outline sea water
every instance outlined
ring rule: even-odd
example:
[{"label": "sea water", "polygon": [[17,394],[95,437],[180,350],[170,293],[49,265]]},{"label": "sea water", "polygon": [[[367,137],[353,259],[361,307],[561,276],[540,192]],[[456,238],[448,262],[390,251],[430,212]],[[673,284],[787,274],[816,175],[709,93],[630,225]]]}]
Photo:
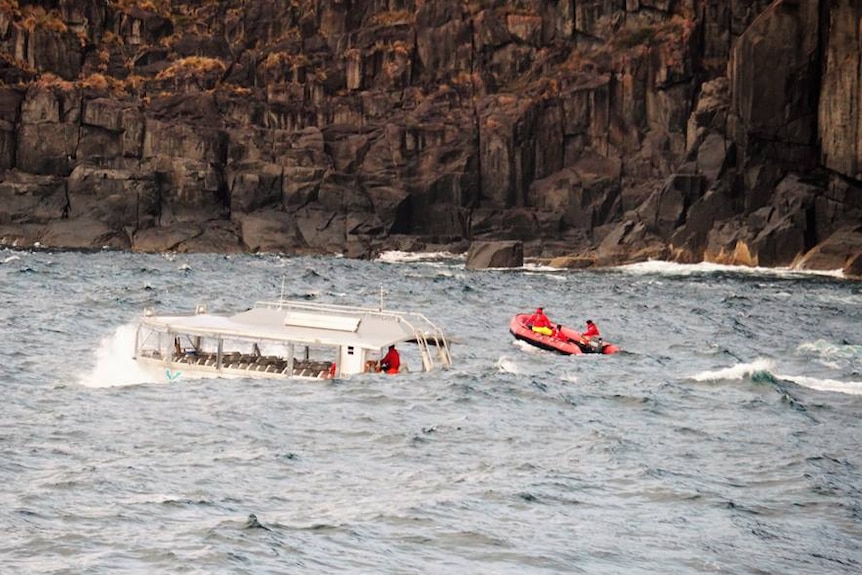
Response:
[{"label": "sea water", "polygon": [[[859,573],[862,563],[862,284],[838,277],[776,270],[652,263],[594,271],[562,271],[533,266],[510,270],[465,271],[463,258],[449,254],[386,254],[375,262],[323,257],[176,255],[0,251],[0,383],[4,400],[0,406],[0,526],[0,571],[7,573],[456,573],[487,574],[577,573]],[[131,361],[135,321],[147,306],[164,313],[187,313],[203,302],[211,312],[235,312],[278,296],[321,302],[421,312],[452,336],[453,369],[395,377],[372,374],[325,382],[180,378],[170,383],[156,382]],[[613,356],[560,356],[518,342],[507,332],[510,317],[542,305],[552,321],[580,328],[588,317],[624,352]]]}]

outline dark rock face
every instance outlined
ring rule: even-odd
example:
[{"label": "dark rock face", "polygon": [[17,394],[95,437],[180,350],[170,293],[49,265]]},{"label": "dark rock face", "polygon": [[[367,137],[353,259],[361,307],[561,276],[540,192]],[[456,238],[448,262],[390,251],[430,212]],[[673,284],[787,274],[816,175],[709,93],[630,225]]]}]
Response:
[{"label": "dark rock face", "polygon": [[857,274],[862,216],[862,29],[862,7],[856,0],[784,0],[732,3],[718,0],[539,2],[431,2],[347,3],[334,0],[186,2],[17,1],[0,8],[0,240],[6,245],[192,251],[273,251],[370,257],[384,249],[461,248],[470,241],[520,241],[525,255],[576,268],[658,258],[687,262],[706,260],[757,265],[843,266],[848,274]]}]

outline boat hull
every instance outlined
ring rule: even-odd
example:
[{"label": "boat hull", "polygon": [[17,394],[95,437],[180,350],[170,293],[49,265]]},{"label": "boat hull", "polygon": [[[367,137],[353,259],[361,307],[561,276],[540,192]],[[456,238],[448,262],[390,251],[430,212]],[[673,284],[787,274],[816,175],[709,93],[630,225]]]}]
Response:
[{"label": "boat hull", "polygon": [[560,331],[566,338],[562,339],[555,336],[547,335],[535,332],[525,324],[530,314],[517,314],[511,319],[509,329],[511,334],[518,340],[523,341],[538,348],[566,355],[601,354],[612,354],[620,352],[620,348],[613,344],[604,342],[599,346],[590,345],[589,340],[576,330],[563,326]]}]

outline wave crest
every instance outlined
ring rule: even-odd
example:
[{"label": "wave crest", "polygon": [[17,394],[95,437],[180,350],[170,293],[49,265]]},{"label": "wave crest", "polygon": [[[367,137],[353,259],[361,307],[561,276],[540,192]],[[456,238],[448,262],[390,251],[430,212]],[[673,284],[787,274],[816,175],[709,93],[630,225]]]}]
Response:
[{"label": "wave crest", "polygon": [[690,377],[696,381],[739,380],[749,377],[753,380],[758,382],[767,381],[774,382],[774,376],[772,375],[773,363],[770,359],[758,358],[752,362],[739,364],[726,368],[718,370],[701,372]]}]

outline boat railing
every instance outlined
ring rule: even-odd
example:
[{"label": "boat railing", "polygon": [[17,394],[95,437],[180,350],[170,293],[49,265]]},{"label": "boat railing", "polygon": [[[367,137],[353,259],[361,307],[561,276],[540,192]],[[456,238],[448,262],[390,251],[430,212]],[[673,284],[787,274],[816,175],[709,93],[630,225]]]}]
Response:
[{"label": "boat railing", "polygon": [[[315,360],[293,359],[292,362],[282,356],[245,354],[238,352],[229,352],[222,355],[220,366],[217,359],[218,353],[198,352],[188,353],[174,357],[173,362],[177,364],[206,367],[216,370],[223,369],[235,371],[241,371],[271,373],[314,378],[325,378],[332,377],[332,362],[324,360]],[[159,357],[155,351],[154,358]]]},{"label": "boat railing", "polygon": [[430,349],[433,339],[433,344],[437,351],[438,360],[443,368],[449,368],[452,364],[448,342],[443,333],[439,331],[425,332],[415,329],[413,339],[418,345],[423,365],[425,371],[431,371],[434,366],[434,360]]},{"label": "boat railing", "polygon": [[414,330],[414,337],[418,345],[423,366],[423,371],[431,371],[433,368],[433,361],[430,355],[426,334],[420,330]]},{"label": "boat railing", "polygon": [[452,366],[451,354],[448,341],[442,333],[435,333],[435,342],[440,360],[444,367],[448,368]]}]

